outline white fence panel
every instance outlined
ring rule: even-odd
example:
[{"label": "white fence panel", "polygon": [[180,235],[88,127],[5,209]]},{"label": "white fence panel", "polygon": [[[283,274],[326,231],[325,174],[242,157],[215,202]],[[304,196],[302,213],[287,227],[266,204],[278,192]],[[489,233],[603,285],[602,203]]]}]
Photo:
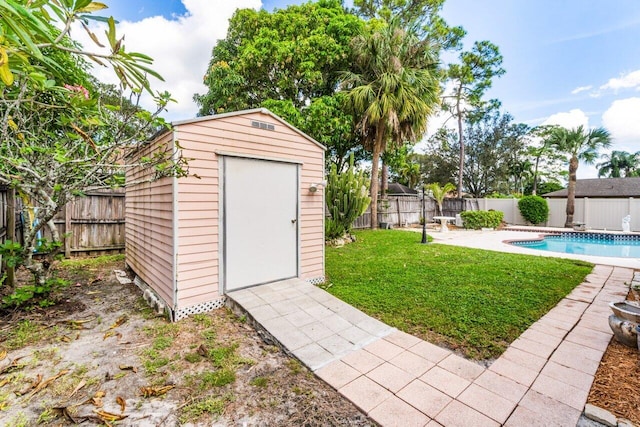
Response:
[{"label": "white fence panel", "polygon": [[[546,225],[552,227],[564,227],[565,222],[566,218],[566,199],[547,199],[549,206],[549,210],[550,214]],[[577,221],[579,220],[575,219]]]},{"label": "white fence panel", "polygon": [[[575,198],[574,222],[583,222],[588,229],[622,231],[622,218],[627,215],[631,215],[631,231],[640,231],[640,199],[630,198]],[[516,199],[486,199],[475,199],[480,210],[495,210],[504,212],[504,221],[512,225],[530,225],[520,214]],[[550,213],[548,221],[544,225],[551,227],[564,227],[566,216],[566,199],[546,199],[549,205]]]}]

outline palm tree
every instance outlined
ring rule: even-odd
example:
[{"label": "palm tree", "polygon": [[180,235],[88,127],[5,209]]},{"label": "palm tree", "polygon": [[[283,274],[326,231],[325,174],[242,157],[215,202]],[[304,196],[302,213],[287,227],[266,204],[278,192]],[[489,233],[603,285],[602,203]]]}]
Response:
[{"label": "palm tree", "polygon": [[443,215],[443,202],[446,195],[452,191],[456,190],[456,186],[451,183],[446,183],[442,188],[439,183],[432,183],[425,186],[430,191],[432,196],[436,201],[438,205],[440,215]]},{"label": "palm tree", "polygon": [[597,157],[599,148],[608,148],[611,143],[611,137],[609,132],[605,128],[601,127],[586,131],[582,125],[576,128],[570,129],[559,127],[552,130],[549,136],[549,142],[558,149],[558,151],[563,152],[570,156],[569,163],[569,176],[567,201],[565,227],[572,227],[575,208],[575,197],[576,175],[580,160],[587,164],[592,164]]},{"label": "palm tree", "polygon": [[354,54],[353,71],[343,73],[343,87],[348,90],[347,99],[361,135],[364,148],[372,152],[371,195],[371,228],[377,228],[377,197],[379,184],[378,175],[380,157],[388,148],[400,145],[406,141],[416,142],[426,132],[427,118],[434,110],[439,101],[439,85],[434,49],[429,42],[417,38],[414,31],[403,29],[397,21],[393,20],[383,27],[372,32],[355,37],[352,44]]},{"label": "palm tree", "polygon": [[606,177],[617,178],[622,177],[622,172],[624,172],[624,177],[636,176],[640,168],[640,152],[633,154],[623,151],[613,150],[610,155],[604,154],[605,161],[597,164],[599,177]]},{"label": "palm tree", "polygon": [[420,165],[417,163],[408,163],[404,162],[401,166],[399,170],[399,174],[401,178],[408,187],[414,189],[418,183],[421,175],[420,170]]}]

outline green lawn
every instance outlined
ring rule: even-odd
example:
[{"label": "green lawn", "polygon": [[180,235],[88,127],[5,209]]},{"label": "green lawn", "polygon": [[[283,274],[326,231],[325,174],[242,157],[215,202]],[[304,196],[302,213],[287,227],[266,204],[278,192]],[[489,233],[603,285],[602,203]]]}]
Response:
[{"label": "green lawn", "polygon": [[509,344],[582,281],[592,268],[592,264],[581,261],[495,252],[430,243],[425,245],[420,244],[421,234],[405,231],[381,230],[356,232],[357,242],[338,248],[326,248],[327,290],[337,297],[392,326],[432,342],[443,344],[476,359],[492,358],[501,354]]}]

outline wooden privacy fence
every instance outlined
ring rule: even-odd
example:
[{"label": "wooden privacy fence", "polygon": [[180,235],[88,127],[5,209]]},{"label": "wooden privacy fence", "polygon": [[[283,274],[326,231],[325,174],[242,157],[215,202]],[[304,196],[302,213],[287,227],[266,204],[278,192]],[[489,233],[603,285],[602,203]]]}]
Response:
[{"label": "wooden privacy fence", "polygon": [[[415,196],[388,196],[387,200],[379,199],[378,204],[378,222],[385,222],[397,227],[420,223],[422,216],[422,201],[421,197]],[[478,205],[475,200],[465,199],[445,199],[443,203],[443,215],[455,217],[459,213],[464,210],[478,210]],[[433,222],[433,217],[438,215],[438,207],[436,201],[428,196],[425,201],[425,210],[427,222]],[[366,212],[354,221],[353,228],[358,229],[369,228],[371,215],[369,206]]]},{"label": "wooden privacy fence", "polygon": [[[61,236],[64,236],[64,252],[66,257],[85,255],[94,255],[124,251],[125,245],[124,227],[125,223],[125,193],[121,190],[109,190],[105,191],[88,191],[84,197],[78,197],[67,204],[60,214],[53,219]],[[0,188],[0,242],[4,242],[7,238],[7,231],[11,218],[10,207],[7,200],[11,198],[9,190]],[[24,216],[20,209],[16,206],[15,215],[16,241],[23,243],[22,231]],[[42,230],[41,237],[51,239],[51,234],[46,227]]]}]

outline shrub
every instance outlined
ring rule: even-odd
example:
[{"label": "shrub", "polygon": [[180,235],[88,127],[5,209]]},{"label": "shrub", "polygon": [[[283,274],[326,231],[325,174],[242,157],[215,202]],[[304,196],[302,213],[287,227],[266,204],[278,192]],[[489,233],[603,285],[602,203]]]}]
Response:
[{"label": "shrub", "polygon": [[549,216],[549,209],[547,201],[542,197],[535,195],[522,197],[518,202],[518,207],[523,218],[535,225],[546,221]]},{"label": "shrub", "polygon": [[498,227],[502,222],[504,215],[502,211],[463,211],[460,215],[463,220],[465,228],[469,229],[492,228]]},{"label": "shrub", "polygon": [[356,171],[354,165],[354,158],[352,154],[349,163],[349,167],[345,172],[339,173],[335,164],[331,166],[326,191],[326,199],[327,207],[331,217],[326,219],[325,224],[325,237],[328,239],[338,238],[350,233],[352,225],[356,218],[363,214],[371,202],[367,185],[368,180],[364,175],[364,171]]}]

